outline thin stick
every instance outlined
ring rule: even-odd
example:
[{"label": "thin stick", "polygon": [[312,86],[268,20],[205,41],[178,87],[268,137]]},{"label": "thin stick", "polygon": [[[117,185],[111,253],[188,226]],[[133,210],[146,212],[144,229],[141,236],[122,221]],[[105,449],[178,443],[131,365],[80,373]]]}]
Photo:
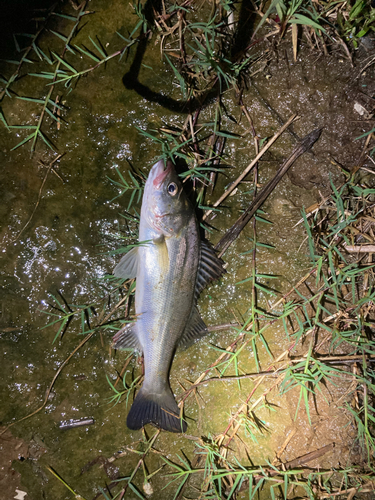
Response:
[{"label": "thin stick", "polygon": [[[289,359],[284,365],[273,370],[254,372],[242,375],[222,377],[212,377],[191,385],[188,390],[190,391],[200,386],[210,382],[220,381],[222,382],[243,380],[261,376],[273,376],[278,375],[280,371],[292,364],[306,361],[307,355],[303,357],[294,359]],[[334,364],[349,363],[356,363],[364,360],[364,357],[360,355],[347,356],[343,355],[344,356],[324,356],[315,358],[317,361]],[[375,356],[365,356],[366,363],[375,362]],[[272,362],[272,365],[285,360],[279,359]]]},{"label": "thin stick", "polygon": [[294,162],[304,153],[310,149],[320,136],[322,129],[316,129],[303,138],[301,142],[296,146],[290,156],[284,162],[279,169],[276,174],[266,185],[241,216],[237,220],[216,245],[214,250],[221,250],[218,256],[221,257],[224,253],[238,236],[245,226],[250,220],[255,213],[271,193]]},{"label": "thin stick", "polygon": [[[264,375],[256,382],[255,386],[247,398],[245,402],[231,419],[229,424],[223,434],[221,438],[221,445],[225,437],[236,420],[242,412],[246,412],[248,404],[251,398],[256,391],[259,386],[264,380]],[[273,384],[272,386],[265,390],[257,400],[251,405],[250,411],[252,411],[260,402],[264,400],[265,396],[281,383],[284,378],[284,374],[281,374]],[[232,440],[233,440],[241,426],[241,422],[237,422],[231,435],[225,445],[227,448]]]},{"label": "thin stick", "polygon": [[229,323],[217,325],[209,326],[207,327],[207,331],[211,333],[218,331],[226,330],[232,328],[236,328],[241,327],[241,324],[238,322],[232,322],[234,323]]},{"label": "thin stick", "polygon": [[281,455],[283,454],[286,448],[291,440],[294,436],[296,434],[297,430],[295,427],[289,434],[283,444],[280,449],[280,451],[276,452],[275,457],[275,458],[272,463],[272,465],[276,465],[280,460]]},{"label": "thin stick", "polygon": [[54,164],[58,160],[63,156],[63,154],[59,154],[49,165],[46,173],[42,182],[40,189],[39,188],[38,198],[33,210],[28,220],[16,237],[11,243],[15,242],[19,239],[21,235],[30,223],[40,203],[42,196],[42,191],[48,176]]},{"label": "thin stick", "polygon": [[344,248],[347,252],[352,253],[375,253],[375,245],[352,246],[348,245],[344,245]]},{"label": "thin stick", "polygon": [[[271,105],[262,95],[256,85],[252,84],[251,89],[253,91],[254,91],[257,97],[263,106],[269,111],[273,118],[277,121],[280,126],[282,126],[284,121],[283,118]],[[291,130],[287,130],[287,132],[294,140],[297,144],[300,140],[300,137],[294,132]]]},{"label": "thin stick", "polygon": [[326,454],[327,452],[332,451],[335,446],[334,442],[329,444],[315,451],[306,454],[298,458],[292,460],[284,464],[284,466],[288,469],[292,469],[301,465],[309,462]]},{"label": "thin stick", "polygon": [[[273,137],[262,149],[259,153],[243,172],[233,183],[227,190],[213,205],[214,209],[221,204],[237,186],[252,169],[263,155],[269,148],[280,136],[292,122],[299,118],[296,114],[295,114],[288,119],[288,120]],[[214,211],[212,210],[208,210],[201,219],[204,220]]]},{"label": "thin stick", "polygon": [[338,490],[337,492],[333,492],[321,494],[319,494],[319,498],[322,499],[326,498],[330,498],[334,496],[341,496],[347,494],[349,494],[347,498],[348,499],[350,499],[354,497],[349,495],[359,493],[373,493],[375,487],[374,482],[370,482],[363,486],[353,487],[348,489],[342,490]]},{"label": "thin stick", "polygon": [[125,362],[125,363],[121,371],[118,375],[116,380],[114,384],[114,387],[116,387],[116,386],[120,380],[122,380],[124,374],[126,369],[130,362],[133,356],[129,356]]},{"label": "thin stick", "polygon": [[[300,462],[305,464],[319,457],[324,455],[329,452],[333,449],[335,445],[334,443],[331,443],[313,452],[306,454],[301,457],[285,463],[284,466],[287,469],[291,469],[296,468]],[[282,474],[283,471],[279,471],[274,469],[264,468],[263,472],[272,477]],[[245,479],[240,487],[237,491],[237,493],[248,489],[249,485],[249,480]],[[260,479],[264,477],[264,476],[256,474],[254,477],[255,482]],[[300,470],[299,473],[312,472],[310,471]],[[329,494],[324,498],[328,498],[333,494]],[[322,496],[319,496],[319,498],[323,498]],[[343,491],[341,494],[346,492]],[[328,470],[324,472],[329,472]]]},{"label": "thin stick", "polygon": [[37,409],[31,413],[12,423],[7,426],[0,434],[1,436],[5,432],[11,427],[16,424],[31,417],[43,409],[47,402],[51,391],[58,377],[63,369],[78,350],[93,336],[96,331],[94,330],[86,336],[64,361],[59,367],[48,388],[46,394],[43,404]]}]

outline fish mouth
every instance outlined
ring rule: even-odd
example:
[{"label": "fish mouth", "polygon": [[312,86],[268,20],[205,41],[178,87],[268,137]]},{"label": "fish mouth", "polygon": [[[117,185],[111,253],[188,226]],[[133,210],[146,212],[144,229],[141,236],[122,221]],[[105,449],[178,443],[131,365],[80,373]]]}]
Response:
[{"label": "fish mouth", "polygon": [[166,177],[170,172],[172,168],[172,163],[169,159],[166,163],[166,166],[164,170],[164,160],[160,160],[154,167],[155,171],[155,176],[153,180],[153,185],[155,189],[160,189],[161,186],[163,182]]}]

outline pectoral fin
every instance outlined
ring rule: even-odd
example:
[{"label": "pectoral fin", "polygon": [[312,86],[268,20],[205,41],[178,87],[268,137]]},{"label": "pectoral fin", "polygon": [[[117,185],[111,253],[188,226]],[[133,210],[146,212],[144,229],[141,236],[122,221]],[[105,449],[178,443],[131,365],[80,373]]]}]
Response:
[{"label": "pectoral fin", "polygon": [[169,266],[170,265],[168,247],[164,235],[160,235],[159,237],[154,239],[153,242],[155,246],[156,246],[158,250],[157,255],[158,263],[160,270],[160,272],[164,274],[168,272]]},{"label": "pectoral fin", "polygon": [[116,266],[114,270],[114,276],[118,278],[129,279],[136,278],[138,265],[138,248],[134,247],[127,253],[122,257],[120,261]]},{"label": "pectoral fin", "polygon": [[178,343],[178,347],[184,349],[188,347],[196,340],[202,337],[208,333],[206,325],[200,315],[198,310],[195,306],[191,313],[190,317],[183,334]]},{"label": "pectoral fin", "polygon": [[216,254],[213,248],[206,242],[202,241],[201,243],[200,260],[198,269],[195,293],[195,298],[197,299],[202,290],[212,281],[219,278],[226,272],[223,266],[223,261]]},{"label": "pectoral fin", "polygon": [[116,349],[133,349],[142,352],[142,348],[139,342],[137,335],[137,323],[128,323],[122,328],[117,332],[113,338],[113,347]]}]

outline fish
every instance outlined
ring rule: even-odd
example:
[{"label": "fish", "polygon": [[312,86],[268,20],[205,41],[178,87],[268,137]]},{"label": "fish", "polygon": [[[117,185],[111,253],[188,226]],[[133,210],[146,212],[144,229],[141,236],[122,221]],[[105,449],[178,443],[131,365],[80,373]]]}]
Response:
[{"label": "fish", "polygon": [[170,432],[186,432],[187,424],[180,412],[169,383],[169,374],[176,349],[187,347],[207,333],[207,328],[197,308],[197,300],[200,293],[208,283],[220,277],[225,272],[222,260],[216,256],[215,252],[209,243],[201,239],[197,218],[171,161],[160,160],[151,169],[144,188],[139,227],[139,244],[126,253],[114,269],[114,277],[126,279],[136,278],[135,304],[136,320],[120,329],[113,338],[113,348],[138,350],[144,357],[144,381],[136,395],[127,417],[127,427],[136,431],[148,423]]}]

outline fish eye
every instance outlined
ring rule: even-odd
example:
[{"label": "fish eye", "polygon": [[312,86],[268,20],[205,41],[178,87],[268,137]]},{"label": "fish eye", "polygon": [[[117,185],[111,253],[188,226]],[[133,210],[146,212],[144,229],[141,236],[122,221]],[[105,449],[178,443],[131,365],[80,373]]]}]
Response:
[{"label": "fish eye", "polygon": [[177,194],[178,190],[176,183],[172,182],[168,185],[168,192],[171,196],[175,196]]}]

